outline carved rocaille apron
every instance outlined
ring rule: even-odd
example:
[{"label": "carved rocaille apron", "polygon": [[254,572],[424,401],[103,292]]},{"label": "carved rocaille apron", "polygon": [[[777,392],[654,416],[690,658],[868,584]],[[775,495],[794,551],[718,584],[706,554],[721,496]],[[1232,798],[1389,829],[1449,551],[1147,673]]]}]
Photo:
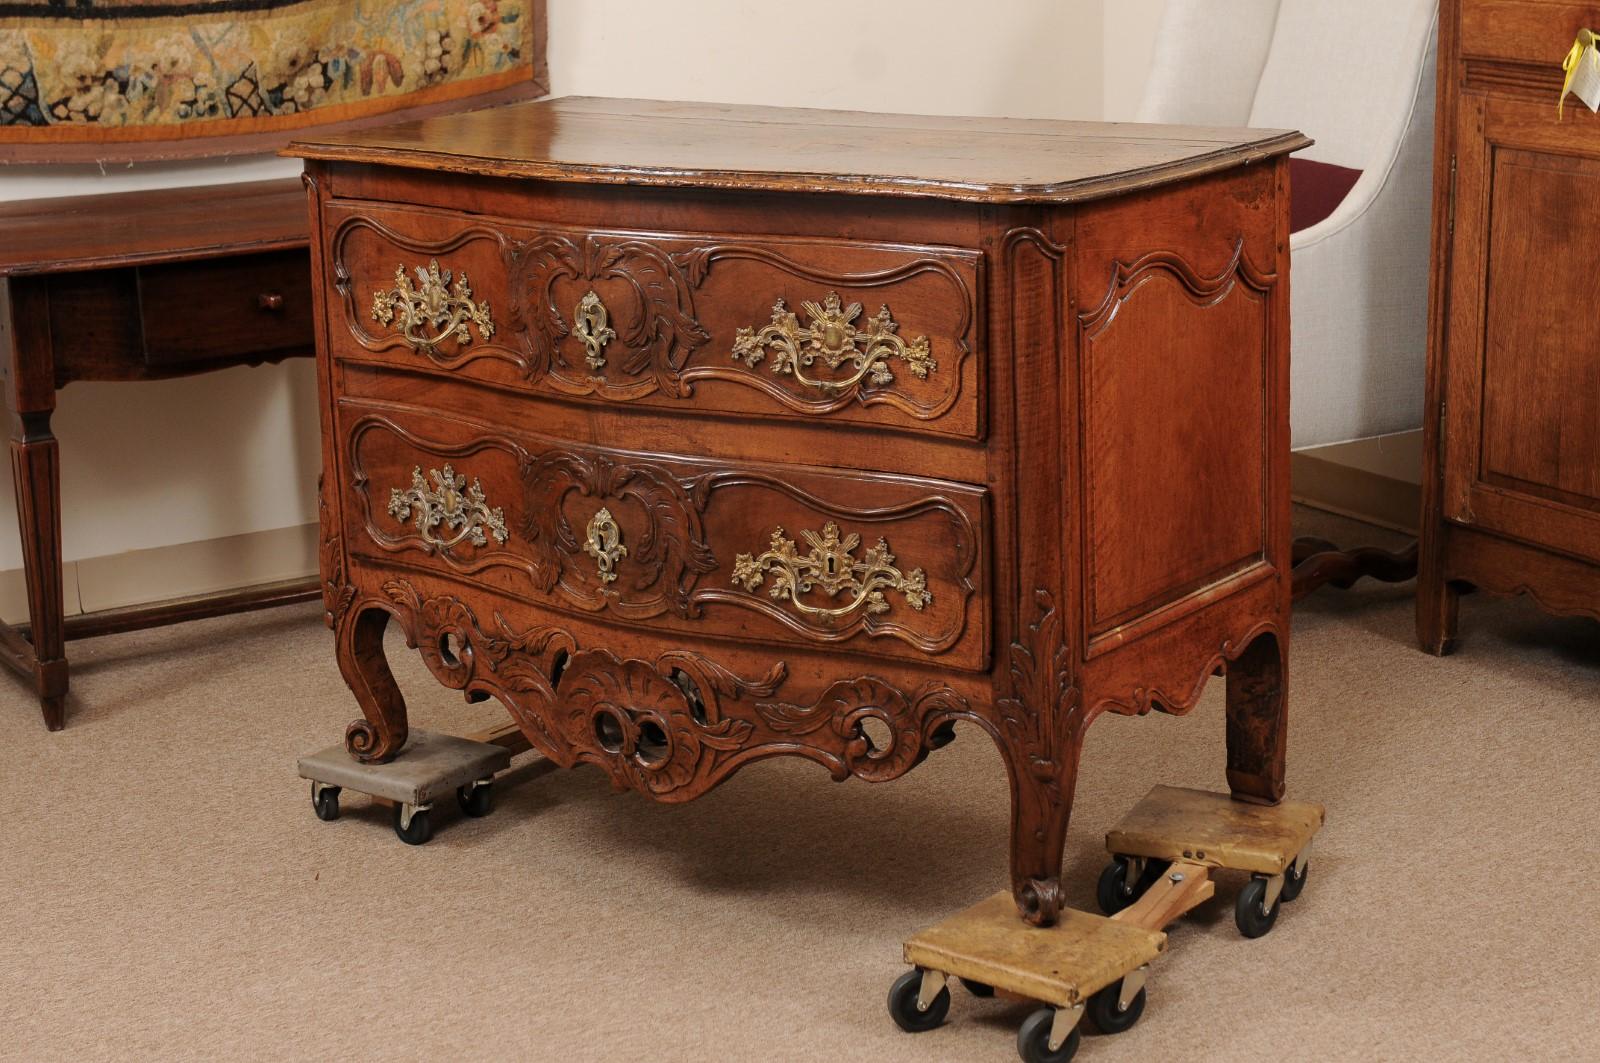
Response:
[{"label": "carved rocaille apron", "polygon": [[1236,796],[1270,802],[1281,798],[1288,593],[1286,156],[1305,140],[1290,133],[1154,130],[1146,139],[1092,125],[932,119],[564,99],[298,145],[308,159],[322,318],[324,579],[340,664],[364,712],[346,736],[354,757],[385,760],[405,746],[406,712],[382,655],[382,630],[394,618],[442,684],[503,702],[534,747],[561,765],[596,764],[620,786],[669,802],[693,799],[753,760],[782,753],[810,757],[839,779],[892,780],[971,723],[999,744],[1011,783],[1013,892],[1025,917],[1048,924],[1061,908],[1060,862],[1084,728],[1100,712],[1188,711],[1219,667],[1228,670],[1228,779]]}]

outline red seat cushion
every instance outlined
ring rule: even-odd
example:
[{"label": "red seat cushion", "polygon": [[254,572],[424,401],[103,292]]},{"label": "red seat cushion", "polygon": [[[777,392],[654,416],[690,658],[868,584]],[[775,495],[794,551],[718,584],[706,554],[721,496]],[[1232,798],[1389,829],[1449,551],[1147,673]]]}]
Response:
[{"label": "red seat cushion", "polygon": [[1291,232],[1298,232],[1313,226],[1329,217],[1342,202],[1362,175],[1362,171],[1321,162],[1298,158],[1290,158],[1291,195]]}]

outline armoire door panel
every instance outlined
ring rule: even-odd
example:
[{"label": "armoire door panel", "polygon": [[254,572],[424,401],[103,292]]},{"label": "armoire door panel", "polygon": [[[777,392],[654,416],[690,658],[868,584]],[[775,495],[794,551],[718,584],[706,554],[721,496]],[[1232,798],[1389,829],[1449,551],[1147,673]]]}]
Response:
[{"label": "armoire door panel", "polygon": [[1600,0],[1440,0],[1429,344],[1417,597],[1417,636],[1423,650],[1441,656],[1456,649],[1463,590],[1470,585],[1497,594],[1526,594],[1548,612],[1600,618],[1600,117],[1571,98],[1558,114],[1563,57],[1582,27],[1600,27]]},{"label": "armoire door panel", "polygon": [[1462,102],[1458,131],[1454,248],[1451,265],[1450,326],[1453,339],[1446,389],[1446,466],[1443,508],[1446,518],[1581,557],[1600,559],[1600,376],[1600,302],[1595,296],[1600,269],[1600,242],[1573,221],[1600,202],[1600,159],[1551,150],[1545,116],[1519,101],[1468,98]]},{"label": "armoire door panel", "polygon": [[1482,438],[1479,473],[1482,482],[1581,508],[1600,509],[1600,423],[1593,414],[1600,404],[1600,245],[1593,228],[1573,224],[1586,207],[1600,202],[1600,161],[1505,149],[1495,153],[1484,345]]}]

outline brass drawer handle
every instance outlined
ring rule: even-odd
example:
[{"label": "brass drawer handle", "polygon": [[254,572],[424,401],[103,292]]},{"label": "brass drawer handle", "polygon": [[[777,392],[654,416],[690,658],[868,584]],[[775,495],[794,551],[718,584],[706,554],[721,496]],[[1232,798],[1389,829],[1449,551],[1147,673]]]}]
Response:
[{"label": "brass drawer handle", "polygon": [[[905,572],[894,566],[895,559],[883,537],[858,561],[853,554],[862,539],[855,533],[841,538],[838,526],[829,521],[820,534],[807,530],[801,534],[812,549],[805,557],[798,554],[796,542],[786,537],[781,527],[774,529],[768,550],[760,555],[737,554],[732,581],[753,592],[762,585],[769,570],[775,574],[770,594],[776,600],[788,599],[803,614],[834,618],[845,616],[859,609],[876,615],[891,609],[883,591],[898,591],[913,609],[920,611],[931,599],[924,572],[920,568]],[[816,588],[831,600],[848,591],[853,598],[843,607],[830,608],[810,605],[800,598]]]},{"label": "brass drawer handle", "polygon": [[460,273],[452,286],[452,271],[442,270],[436,257],[425,267],[414,267],[418,285],[414,288],[403,264],[396,267],[394,288],[375,291],[371,313],[374,320],[386,326],[397,320],[403,338],[416,350],[431,352],[440,344],[453,338],[462,346],[471,343],[470,325],[476,325],[481,340],[488,341],[496,332],[487,301],[475,301],[465,273]]},{"label": "brass drawer handle", "polygon": [[261,293],[258,297],[258,308],[263,311],[270,312],[280,312],[284,306],[284,297],[280,292],[272,291]]},{"label": "brass drawer handle", "polygon": [[[889,362],[898,358],[920,380],[937,368],[926,336],[908,342],[897,334],[899,328],[886,304],[859,329],[852,323],[862,314],[862,304],[853,302],[846,308],[837,292],[829,292],[821,306],[809,300],[801,304],[810,321],[803,327],[781,298],[774,306],[771,322],[759,330],[739,328],[732,355],[753,368],[764,359],[769,348],[774,354],[772,370],[777,375],[792,375],[801,385],[831,394],[849,390],[868,380],[875,385],[889,385],[894,379]],[[856,370],[847,378],[832,380],[808,378],[803,371],[819,358],[832,370],[849,360]]]},{"label": "brass drawer handle", "polygon": [[587,526],[585,551],[596,560],[600,580],[604,583],[614,582],[617,578],[615,567],[619,560],[627,556],[628,550],[621,542],[621,531],[607,508],[600,508]]},{"label": "brass drawer handle", "polygon": [[[465,540],[476,546],[486,545],[485,528],[501,544],[508,540],[502,509],[488,507],[479,480],[474,478],[469,488],[465,476],[458,476],[447,463],[442,470],[429,470],[435,486],[429,487],[419,467],[414,467],[410,489],[392,489],[388,509],[390,515],[403,522],[415,515],[415,523],[422,541],[445,551]],[[433,530],[441,526],[456,533],[448,539],[436,536]]]}]

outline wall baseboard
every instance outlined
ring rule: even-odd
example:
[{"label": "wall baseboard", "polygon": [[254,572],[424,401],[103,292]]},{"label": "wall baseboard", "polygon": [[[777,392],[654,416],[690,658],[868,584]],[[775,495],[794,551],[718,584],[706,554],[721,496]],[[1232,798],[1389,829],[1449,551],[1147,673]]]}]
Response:
[{"label": "wall baseboard", "polygon": [[1417,431],[1299,451],[1290,456],[1293,501],[1309,506],[1415,536],[1421,513],[1421,432]]},{"label": "wall baseboard", "polygon": [[[313,576],[318,572],[317,527],[316,523],[67,562],[62,571],[66,616],[155,602]],[[24,572],[15,569],[0,572],[0,616],[15,624],[28,619]]]}]

